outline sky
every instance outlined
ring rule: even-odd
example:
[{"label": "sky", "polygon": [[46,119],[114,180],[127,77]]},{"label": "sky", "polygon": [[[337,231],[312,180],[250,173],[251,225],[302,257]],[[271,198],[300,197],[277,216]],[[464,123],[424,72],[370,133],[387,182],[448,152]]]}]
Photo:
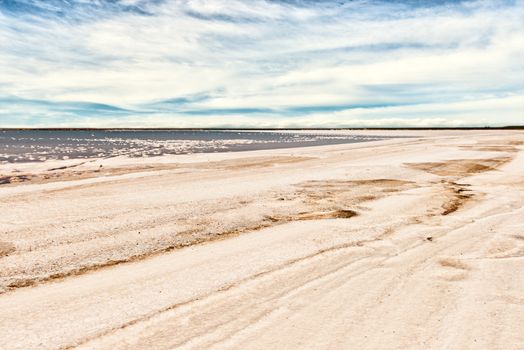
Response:
[{"label": "sky", "polygon": [[26,0],[0,0],[0,127],[233,127],[237,128],[428,127],[524,125],[524,0],[447,1],[443,0],[351,0]]}]

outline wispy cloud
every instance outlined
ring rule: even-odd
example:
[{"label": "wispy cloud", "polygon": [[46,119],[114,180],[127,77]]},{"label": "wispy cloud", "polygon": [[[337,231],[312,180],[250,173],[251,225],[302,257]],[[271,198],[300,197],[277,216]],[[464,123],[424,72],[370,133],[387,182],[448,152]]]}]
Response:
[{"label": "wispy cloud", "polygon": [[524,124],[524,1],[369,1],[157,0],[128,0],[112,1],[90,0],[0,0],[0,126],[170,126],[174,127],[213,126],[258,127],[415,126]]}]

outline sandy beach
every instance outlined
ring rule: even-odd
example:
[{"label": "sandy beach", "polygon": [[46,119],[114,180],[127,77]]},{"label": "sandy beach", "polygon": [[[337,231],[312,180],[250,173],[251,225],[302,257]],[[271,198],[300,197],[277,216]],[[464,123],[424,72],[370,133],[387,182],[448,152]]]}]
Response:
[{"label": "sandy beach", "polygon": [[7,164],[0,165],[0,276],[0,349],[464,349],[524,349],[524,132],[508,130],[432,131],[343,131],[342,133],[406,136],[380,141],[286,149],[181,155],[134,159],[125,157]]}]

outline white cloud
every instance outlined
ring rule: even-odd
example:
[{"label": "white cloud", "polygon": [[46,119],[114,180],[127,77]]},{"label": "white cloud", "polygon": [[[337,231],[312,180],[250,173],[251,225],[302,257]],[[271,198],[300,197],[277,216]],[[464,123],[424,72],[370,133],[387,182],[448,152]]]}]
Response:
[{"label": "white cloud", "polygon": [[[93,12],[77,7],[63,19],[52,19],[36,14],[0,13],[0,95],[57,102],[80,101],[103,103],[136,110],[144,110],[144,105],[152,102],[200,94],[211,96],[169,111],[155,111],[147,118],[130,115],[125,117],[70,115],[63,123],[146,126],[150,123],[172,126],[200,123],[204,126],[227,125],[293,126],[299,122],[309,126],[390,123],[408,123],[489,124],[522,123],[524,108],[512,99],[524,91],[524,2],[483,1],[443,6],[412,8],[380,2],[354,2],[341,6],[323,3],[307,6],[294,6],[276,1],[196,0],[156,2],[129,0],[120,4],[138,7],[151,15],[142,15],[131,11],[109,12],[102,8]],[[289,108],[319,106],[354,105],[394,102],[405,106],[320,113],[289,114]],[[235,115],[226,120],[224,116],[189,117],[180,112],[218,109],[246,108],[275,110],[274,114],[243,116]],[[26,114],[35,116],[31,123],[56,123],[52,106],[43,112],[41,107],[27,106]],[[8,121],[5,113],[0,113],[0,126],[13,124],[13,114]],[[481,101],[502,101],[508,97],[514,104],[496,103],[484,106]],[[382,87],[380,93],[364,88],[368,86]],[[404,85],[402,95],[395,89],[396,85]],[[468,103],[478,107],[464,110]],[[7,102],[0,107],[8,111]]]}]

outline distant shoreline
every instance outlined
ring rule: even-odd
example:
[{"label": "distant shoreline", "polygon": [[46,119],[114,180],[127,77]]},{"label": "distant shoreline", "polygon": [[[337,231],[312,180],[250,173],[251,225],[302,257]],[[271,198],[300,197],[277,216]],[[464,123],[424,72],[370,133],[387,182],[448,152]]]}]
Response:
[{"label": "distant shoreline", "polygon": [[0,131],[158,131],[218,131],[222,130],[231,131],[269,131],[292,130],[303,131],[328,130],[524,130],[524,125],[520,126],[485,127],[393,127],[389,128],[385,127],[367,127],[345,128],[0,128]]}]

